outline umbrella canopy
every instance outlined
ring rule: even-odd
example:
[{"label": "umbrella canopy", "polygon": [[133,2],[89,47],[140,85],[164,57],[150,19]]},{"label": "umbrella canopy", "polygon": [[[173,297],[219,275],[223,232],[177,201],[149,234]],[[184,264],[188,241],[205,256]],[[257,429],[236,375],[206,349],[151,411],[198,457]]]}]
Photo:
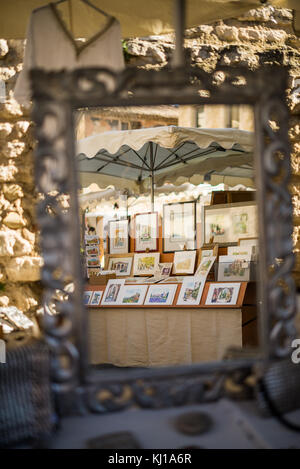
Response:
[{"label": "umbrella canopy", "polygon": [[233,129],[203,129],[168,126],[134,130],[105,132],[82,139],[77,142],[77,151],[78,167],[80,172],[108,175],[141,183],[150,176],[158,184],[162,184],[167,181],[174,182],[180,177],[190,178],[196,174],[204,174],[209,175],[213,173],[244,178],[251,178],[253,174],[253,132]]},{"label": "umbrella canopy", "polygon": [[[91,0],[92,3],[116,18],[120,21],[123,37],[132,37],[164,34],[173,31],[174,13],[173,9],[174,5],[173,0]],[[186,0],[187,13],[186,18],[186,27],[188,28],[226,18],[237,17],[253,8],[261,7],[261,0]],[[31,11],[36,8],[47,5],[50,0],[1,0],[0,5],[0,37],[8,39],[22,39],[26,37],[26,30]],[[76,36],[86,38],[99,27],[99,13],[80,0],[68,0],[62,5],[66,10],[66,16],[71,14],[74,32]],[[294,23],[296,29],[300,30],[300,11],[299,0],[269,0],[268,4],[279,7],[293,9],[295,16]]]}]

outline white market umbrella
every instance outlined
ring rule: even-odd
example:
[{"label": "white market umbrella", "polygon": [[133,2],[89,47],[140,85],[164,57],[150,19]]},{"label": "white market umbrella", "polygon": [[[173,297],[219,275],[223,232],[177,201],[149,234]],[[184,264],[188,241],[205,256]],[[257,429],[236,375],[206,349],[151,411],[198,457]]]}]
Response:
[{"label": "white market umbrella", "polygon": [[174,183],[179,177],[188,179],[197,174],[204,174],[209,181],[211,174],[231,176],[251,179],[253,175],[253,132],[234,129],[209,129],[187,128],[175,126],[168,126],[124,131],[111,131],[98,134],[77,141],[77,156],[79,171],[86,173],[102,174],[120,179],[124,186],[124,179],[141,184],[150,177],[152,201],[154,204],[154,195],[155,181],[161,185],[165,182]]}]

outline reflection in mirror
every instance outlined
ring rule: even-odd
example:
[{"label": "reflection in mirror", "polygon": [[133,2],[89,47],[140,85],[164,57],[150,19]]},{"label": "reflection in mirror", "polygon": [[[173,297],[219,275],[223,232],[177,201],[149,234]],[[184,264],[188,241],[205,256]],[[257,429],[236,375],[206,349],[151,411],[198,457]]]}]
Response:
[{"label": "reflection in mirror", "polygon": [[253,350],[258,347],[258,327],[256,297],[256,274],[258,255],[258,237],[256,196],[254,176],[254,129],[252,108],[246,105],[234,106],[217,105],[189,106],[168,106],[81,109],[76,115],[77,163],[80,186],[79,200],[81,227],[81,254],[85,279],[84,303],[86,307],[89,324],[89,361],[93,368],[143,367],[181,365],[220,360],[228,357],[230,348]]}]

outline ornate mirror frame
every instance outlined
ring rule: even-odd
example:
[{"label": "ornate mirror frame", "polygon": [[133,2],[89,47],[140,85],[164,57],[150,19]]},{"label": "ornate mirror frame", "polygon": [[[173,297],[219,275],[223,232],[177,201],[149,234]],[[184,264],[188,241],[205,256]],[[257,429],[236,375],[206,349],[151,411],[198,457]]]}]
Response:
[{"label": "ornate mirror frame", "polygon": [[[35,173],[37,189],[43,196],[37,207],[37,214],[41,235],[41,249],[44,260],[41,276],[44,287],[43,305],[45,310],[43,321],[44,334],[52,355],[52,383],[54,392],[65,413],[65,402],[71,403],[69,411],[81,408],[102,412],[117,410],[133,405],[152,408],[213,400],[220,395],[221,384],[226,376],[234,374],[242,381],[256,368],[263,369],[269,363],[287,356],[291,353],[291,342],[296,332],[293,321],[296,310],[295,288],[291,273],[294,261],[292,246],[292,203],[288,188],[291,169],[288,136],[288,111],[285,101],[288,72],[287,68],[271,66],[253,72],[242,68],[219,68],[210,74],[195,67],[181,66],[157,71],[147,71],[131,67],[118,75],[104,68],[81,69],[71,72],[47,72],[36,69],[31,72],[33,92],[33,119],[36,125]],[[140,371],[136,370],[104,371],[95,376],[88,373],[87,316],[83,306],[83,279],[80,261],[80,227],[77,196],[78,189],[75,156],[74,111],[85,107],[155,105],[158,104],[248,104],[254,106],[255,122],[255,174],[258,199],[260,248],[259,277],[260,355],[218,362]],[[67,294],[64,286],[71,281],[75,283],[74,293]],[[70,208],[65,210],[61,202],[65,195],[69,196]],[[58,290],[65,301],[54,300]]]}]

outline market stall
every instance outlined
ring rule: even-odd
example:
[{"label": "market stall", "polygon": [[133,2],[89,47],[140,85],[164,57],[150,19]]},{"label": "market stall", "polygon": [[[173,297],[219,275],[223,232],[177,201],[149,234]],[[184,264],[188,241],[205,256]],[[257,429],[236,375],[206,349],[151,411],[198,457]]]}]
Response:
[{"label": "market stall", "polygon": [[[229,203],[215,204],[214,197],[210,197],[210,205],[201,205],[199,197],[156,206],[157,182],[162,189],[166,181],[173,189],[179,181],[199,180],[209,173],[219,177],[232,177],[239,183],[250,181],[253,175],[252,133],[230,129],[188,129],[169,127],[102,133],[79,141],[77,145],[79,172],[113,177],[115,182],[119,177],[123,187],[127,179],[132,184],[128,191],[136,194],[137,199],[150,192],[151,206],[129,217],[128,209],[115,217],[112,210],[107,223],[101,213],[94,214],[95,223],[92,227],[93,213],[85,213],[84,242],[88,280],[84,300],[89,310],[91,363],[96,364],[110,363],[119,366],[162,366],[221,359],[228,347],[255,343],[256,312],[254,278],[254,266],[257,254],[256,206],[253,191],[236,191]],[[93,197],[114,197],[117,189],[111,186]],[[83,202],[94,196],[86,194]],[[252,325],[243,330],[243,324]]]}]

